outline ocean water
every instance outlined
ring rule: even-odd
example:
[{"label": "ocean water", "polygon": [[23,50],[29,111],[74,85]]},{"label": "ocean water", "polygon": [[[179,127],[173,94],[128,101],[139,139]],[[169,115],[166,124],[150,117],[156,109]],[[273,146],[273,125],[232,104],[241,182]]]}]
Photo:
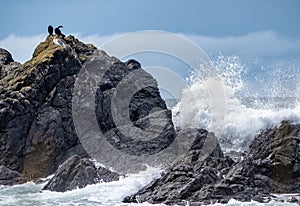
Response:
[{"label": "ocean water", "polygon": [[145,206],[150,204],[146,203],[140,204],[125,204],[121,202],[123,198],[136,192],[154,179],[160,177],[160,170],[155,168],[148,168],[148,169],[137,174],[128,175],[127,177],[122,178],[118,181],[106,183],[105,182],[93,185],[89,185],[82,189],[76,189],[72,191],[62,192],[40,191],[46,183],[41,184],[37,184],[30,182],[20,185],[10,186],[0,186],[0,205],[13,206],[21,205],[26,206],[40,205],[47,206],[79,206],[84,205],[88,206],[101,205],[105,206],[114,205],[141,205]]},{"label": "ocean water", "polygon": [[[136,192],[154,179],[159,177],[160,170],[153,168],[148,168],[147,170],[121,179],[118,181],[107,183],[99,183],[94,185],[90,185],[81,189],[76,189],[72,191],[62,192],[40,191],[46,183],[41,184],[37,184],[30,182],[24,184],[12,186],[0,186],[0,206],[7,206],[98,206],[148,206],[152,205],[163,206],[164,204],[134,203],[122,203],[123,198]],[[248,202],[240,202],[233,199],[227,204],[211,204],[217,206],[225,205],[228,206],[295,206],[298,204],[291,203],[279,202],[259,203],[254,201]]]},{"label": "ocean water", "polygon": [[[207,90],[207,83],[211,77],[207,77],[203,78],[203,74],[192,73],[188,80],[190,87],[184,91],[181,100],[168,100],[173,113],[173,120],[176,127],[187,127],[204,128],[219,134],[219,140],[224,150],[243,150],[246,148],[257,133],[264,129],[278,125],[283,120],[289,120],[295,123],[300,123],[300,88],[298,80],[300,72],[298,64],[293,64],[288,62],[275,64],[270,68],[263,68],[260,73],[251,71],[247,65],[242,64],[239,58],[234,56],[230,56],[220,55],[213,60],[219,80],[222,83],[225,96],[224,107],[224,120],[221,125],[212,124],[217,113],[213,110],[211,100],[211,95]],[[148,169],[137,174],[130,174],[120,180],[108,183],[101,183],[88,186],[82,189],[78,189],[61,193],[60,192],[40,191],[46,183],[41,184],[37,184],[30,182],[20,185],[10,186],[0,186],[0,205],[13,206],[21,205],[26,206],[66,206],[101,205],[105,206],[112,205],[120,206],[139,205],[145,206],[152,205],[148,203],[128,204],[122,203],[122,199],[127,196],[133,194],[156,178],[160,176],[161,169],[148,167]],[[282,206],[286,205],[291,206],[296,204],[281,202],[260,203],[253,201],[244,203],[235,200],[231,200],[226,206]]]}]

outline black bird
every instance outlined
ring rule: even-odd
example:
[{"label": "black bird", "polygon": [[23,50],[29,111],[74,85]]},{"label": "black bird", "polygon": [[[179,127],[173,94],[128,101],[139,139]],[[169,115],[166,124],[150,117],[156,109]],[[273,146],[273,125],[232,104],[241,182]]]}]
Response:
[{"label": "black bird", "polygon": [[63,28],[63,26],[57,26],[59,27],[55,28],[55,30],[54,30],[57,35],[59,36],[63,36],[63,37],[66,35],[62,34],[62,33],[60,29],[61,28]]},{"label": "black bird", "polygon": [[49,25],[48,27],[48,31],[49,35],[52,35],[53,33],[53,29],[52,25]]}]

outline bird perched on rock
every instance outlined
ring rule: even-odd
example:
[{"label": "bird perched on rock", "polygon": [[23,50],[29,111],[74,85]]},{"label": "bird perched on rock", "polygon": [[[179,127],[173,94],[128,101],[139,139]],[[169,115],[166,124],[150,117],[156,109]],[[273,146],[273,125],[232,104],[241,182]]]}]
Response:
[{"label": "bird perched on rock", "polygon": [[54,30],[57,35],[60,36],[64,37],[66,35],[62,34],[62,33],[60,29],[61,28],[62,28],[64,27],[60,25],[60,27],[59,25],[56,29],[55,27],[55,30]]},{"label": "bird perched on rock", "polygon": [[49,25],[48,27],[48,31],[49,35],[53,35],[53,29],[52,25]]},{"label": "bird perched on rock", "polygon": [[53,42],[57,45],[61,46],[65,48],[65,44],[59,39],[55,37],[54,36]]}]

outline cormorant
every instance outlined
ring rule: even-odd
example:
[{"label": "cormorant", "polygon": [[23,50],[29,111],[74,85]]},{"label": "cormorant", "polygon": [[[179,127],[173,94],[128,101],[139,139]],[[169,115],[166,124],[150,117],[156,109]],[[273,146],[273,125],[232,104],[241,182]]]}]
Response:
[{"label": "cormorant", "polygon": [[52,35],[53,33],[53,29],[52,25],[49,25],[48,27],[48,31],[49,35]]},{"label": "cormorant", "polygon": [[60,25],[60,27],[59,25],[56,29],[55,27],[55,30],[54,30],[57,35],[59,36],[63,36],[63,37],[66,35],[62,34],[61,30],[60,32],[60,28],[63,28],[64,27]]}]

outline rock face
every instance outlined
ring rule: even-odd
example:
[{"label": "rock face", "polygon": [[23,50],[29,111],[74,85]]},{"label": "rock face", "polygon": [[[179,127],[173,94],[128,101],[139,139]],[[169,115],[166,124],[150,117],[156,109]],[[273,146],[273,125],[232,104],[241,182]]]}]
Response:
[{"label": "rock face", "polygon": [[[201,159],[204,154],[203,147],[205,141],[216,141],[214,134],[201,129],[197,131],[197,136],[189,152],[185,155],[165,172],[160,179],[154,181],[134,195],[125,198],[123,202],[143,202],[173,204],[184,204],[183,200],[189,200],[191,196],[195,195],[196,192],[202,188],[212,185],[221,179],[223,174],[226,173],[229,168],[234,162],[229,157],[225,157],[218,143],[210,155],[205,160]],[[195,132],[191,130],[192,131],[185,131],[186,136],[190,132]]]},{"label": "rock face", "polygon": [[[171,167],[161,178],[153,182],[135,194],[124,199],[124,202],[142,202],[147,201],[151,203],[180,204],[184,205],[186,201],[196,205],[205,204],[209,204],[212,202],[219,202],[226,203],[232,198],[242,201],[249,201],[254,200],[262,202],[266,202],[276,198],[269,194],[274,193],[300,193],[299,181],[300,175],[299,171],[300,155],[299,149],[300,137],[300,125],[293,125],[287,122],[283,122],[278,128],[270,129],[257,136],[252,143],[246,154],[239,162],[234,162],[230,157],[224,157],[218,145],[214,151],[207,159],[199,161],[199,151],[195,148],[201,148],[201,139],[207,138],[207,131],[199,131],[198,144],[194,144],[188,154]],[[299,201],[294,198],[289,201]]]},{"label": "rock face", "polygon": [[[74,90],[75,94],[73,107],[74,121],[79,136],[84,137],[81,142],[89,152],[92,157],[97,159],[101,159],[101,163],[121,173],[129,173],[139,171],[146,164],[153,166],[157,162],[153,154],[156,154],[168,147],[174,141],[176,136],[171,117],[171,111],[167,109],[165,102],[160,96],[156,80],[149,74],[142,69],[140,63],[134,60],[130,60],[126,62],[122,62],[118,59],[109,57],[103,52],[97,52],[91,59],[86,61],[81,71],[78,75],[78,81]],[[94,150],[97,143],[102,150]],[[98,141],[94,141],[96,135],[99,135]],[[95,104],[95,109],[90,106]]]},{"label": "rock face", "polygon": [[[270,129],[266,131],[254,139],[249,149],[248,153],[249,157],[245,160],[252,162],[255,175],[260,175],[267,179],[268,177],[271,181],[268,190],[273,193],[300,193],[300,186],[299,182],[300,174],[300,125],[291,124],[287,121],[283,121],[278,128]],[[264,186],[263,184],[258,186]]]},{"label": "rock face", "polygon": [[45,176],[54,172],[58,166],[64,159],[65,154],[72,148],[79,144],[74,129],[72,122],[71,104],[72,90],[76,75],[80,69],[82,64],[78,57],[76,52],[72,49],[68,50],[53,43],[53,37],[49,36],[46,41],[41,43],[37,48],[32,59],[21,65],[1,79],[0,83],[1,87],[0,94],[1,98],[0,105],[0,140],[1,144],[0,149],[0,164],[4,165],[23,174],[28,179],[32,179]]},{"label": "rock face", "polygon": [[7,51],[1,48],[0,49],[0,79],[1,79],[8,75],[17,68],[21,66],[21,64],[14,61],[10,53]]},{"label": "rock face", "polygon": [[99,183],[101,180],[106,182],[118,180],[119,178],[119,174],[110,171],[104,168],[100,167],[101,168],[96,168],[93,162],[86,158],[82,158],[76,155],[71,157],[60,166],[54,176],[45,186],[42,190],[49,190],[53,191],[62,192],[79,188],[82,188],[90,184]]},{"label": "rock face", "polygon": [[[57,170],[58,166],[71,156],[76,155],[83,157],[89,156],[83,148],[76,133],[72,113],[72,98],[76,77],[89,57],[97,56],[103,60],[96,67],[107,69],[105,81],[99,82],[96,103],[97,120],[100,127],[105,132],[114,130],[118,132],[111,118],[110,100],[116,87],[122,78],[134,70],[142,70],[139,63],[134,60],[124,63],[113,57],[109,57],[105,52],[98,50],[92,45],[82,43],[72,36],[64,37],[64,45],[56,45],[52,40],[57,36],[48,36],[46,40],[38,45],[33,54],[33,58],[22,65],[13,61],[11,56],[6,50],[0,49],[0,158],[0,164],[13,171],[20,173],[24,180],[32,180],[52,174]],[[141,127],[147,127],[147,114],[154,108],[167,108],[160,95],[156,84],[136,94],[130,105],[131,109],[130,119],[137,125]],[[170,142],[174,134],[174,130],[169,110],[168,122],[165,132],[166,136],[165,141]],[[119,133],[110,134],[111,139],[115,138],[123,141]],[[147,74],[150,79],[154,81],[151,76]]]},{"label": "rock face", "polygon": [[[141,64],[134,60],[130,60],[125,63],[119,62],[115,62],[104,75],[99,85],[96,97],[96,115],[99,126],[109,142],[117,149],[127,154],[134,155],[147,155],[156,153],[164,149],[170,145],[175,138],[175,132],[171,118],[171,111],[167,109],[165,102],[160,96],[157,83],[150,75],[141,69]],[[118,117],[123,121],[116,125],[116,121],[113,116],[113,112],[118,112]],[[139,135],[138,131],[141,131],[140,140],[131,138]],[[128,128],[129,132],[126,134],[119,128]],[[112,105],[114,93],[118,95],[115,99],[115,105]],[[152,132],[144,133],[141,132],[150,128]],[[126,117],[128,113],[129,111],[129,118]],[[134,130],[135,127],[141,130]],[[162,123],[160,120],[166,120]],[[128,75],[130,78],[125,79]],[[156,138],[152,137],[157,134]],[[142,85],[142,89],[138,88]],[[154,121],[150,121],[151,117]],[[123,120],[128,120],[127,122]]]},{"label": "rock face", "polygon": [[2,165],[0,167],[0,185],[12,185],[16,183],[22,182],[21,174],[15,171],[11,170],[8,168]]}]

